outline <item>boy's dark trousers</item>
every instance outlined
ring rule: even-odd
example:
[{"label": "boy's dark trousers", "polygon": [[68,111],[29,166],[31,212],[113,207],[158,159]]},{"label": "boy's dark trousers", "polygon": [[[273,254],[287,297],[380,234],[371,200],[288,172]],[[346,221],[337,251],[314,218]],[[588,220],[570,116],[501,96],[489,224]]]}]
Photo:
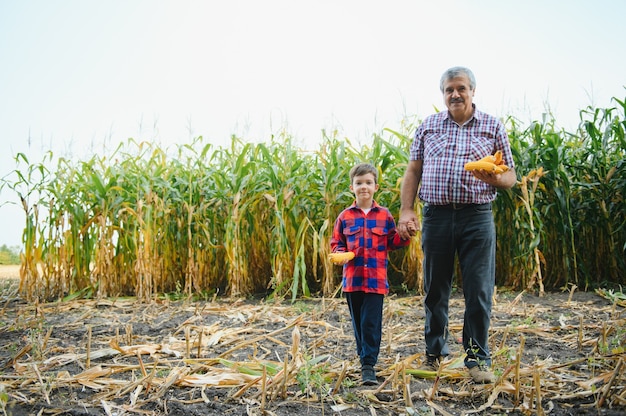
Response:
[{"label": "boy's dark trousers", "polygon": [[384,295],[361,292],[346,292],[345,294],[350,313],[356,341],[357,353],[360,359],[361,366],[373,366],[377,363],[380,347],[382,335],[382,325],[383,305]]}]

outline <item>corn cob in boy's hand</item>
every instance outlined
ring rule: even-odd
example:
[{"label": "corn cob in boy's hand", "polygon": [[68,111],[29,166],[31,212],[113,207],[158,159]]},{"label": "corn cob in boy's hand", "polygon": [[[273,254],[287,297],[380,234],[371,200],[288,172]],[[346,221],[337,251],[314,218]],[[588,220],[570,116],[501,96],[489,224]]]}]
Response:
[{"label": "corn cob in boy's hand", "polygon": [[353,259],[356,255],[352,252],[348,251],[349,252],[337,252],[331,253],[330,252],[329,257],[332,263],[339,265],[343,265],[344,264],[348,261]]},{"label": "corn cob in boy's hand", "polygon": [[499,149],[494,155],[488,155],[477,161],[468,162],[464,165],[464,169],[469,171],[480,170],[500,174],[498,173],[503,173],[509,170],[509,167],[503,163],[502,153]]}]

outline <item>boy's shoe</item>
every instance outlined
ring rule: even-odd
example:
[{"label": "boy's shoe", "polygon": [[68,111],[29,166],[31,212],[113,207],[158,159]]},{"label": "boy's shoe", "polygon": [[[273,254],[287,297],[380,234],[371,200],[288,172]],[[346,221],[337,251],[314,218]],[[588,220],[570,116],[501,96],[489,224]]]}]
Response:
[{"label": "boy's shoe", "polygon": [[424,371],[428,371],[437,372],[441,361],[443,357],[434,355],[427,354],[426,356],[426,360],[418,367],[418,370]]},{"label": "boy's shoe", "polygon": [[496,380],[496,378],[492,371],[487,367],[479,365],[469,368],[469,373],[471,377],[475,383],[486,384],[494,383]]},{"label": "boy's shoe", "polygon": [[373,367],[373,366],[366,365],[362,367],[362,384],[370,386],[378,384],[378,382],[376,377],[376,373]]}]

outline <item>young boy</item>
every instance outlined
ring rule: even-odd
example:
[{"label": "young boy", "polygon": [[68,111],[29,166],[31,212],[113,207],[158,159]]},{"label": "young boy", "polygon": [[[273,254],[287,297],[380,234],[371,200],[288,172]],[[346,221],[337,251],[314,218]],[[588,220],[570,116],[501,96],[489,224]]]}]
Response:
[{"label": "young boy", "polygon": [[350,171],[350,190],[355,194],[356,200],[352,205],[340,213],[334,225],[331,247],[331,252],[353,252],[355,256],[350,260],[343,260],[336,263],[343,265],[342,288],[347,300],[356,341],[357,351],[360,360],[363,385],[376,385],[377,381],[374,367],[377,362],[382,336],[383,299],[389,290],[387,275],[387,252],[406,246],[410,243],[410,239],[402,240],[396,231],[395,221],[389,210],[377,204],[373,198],[375,192],[379,189],[377,168],[367,163],[355,165]]}]

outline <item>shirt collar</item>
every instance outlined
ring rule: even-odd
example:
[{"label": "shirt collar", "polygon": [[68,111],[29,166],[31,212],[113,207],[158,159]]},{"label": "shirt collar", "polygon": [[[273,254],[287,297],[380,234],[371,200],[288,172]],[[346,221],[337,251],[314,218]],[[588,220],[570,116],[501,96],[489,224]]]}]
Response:
[{"label": "shirt collar", "polygon": [[[378,209],[380,207],[376,201],[374,200],[372,204],[371,210],[372,209]],[[356,204],[356,200],[355,199],[351,206],[351,208],[358,208]]]},{"label": "shirt collar", "polygon": [[[466,124],[470,123],[474,118],[479,124],[482,120],[482,112],[476,109],[476,104],[472,102],[472,110],[473,108],[472,116],[467,120],[465,124]],[[450,115],[450,114],[449,110],[446,110],[444,118],[453,122],[454,122]]]}]

